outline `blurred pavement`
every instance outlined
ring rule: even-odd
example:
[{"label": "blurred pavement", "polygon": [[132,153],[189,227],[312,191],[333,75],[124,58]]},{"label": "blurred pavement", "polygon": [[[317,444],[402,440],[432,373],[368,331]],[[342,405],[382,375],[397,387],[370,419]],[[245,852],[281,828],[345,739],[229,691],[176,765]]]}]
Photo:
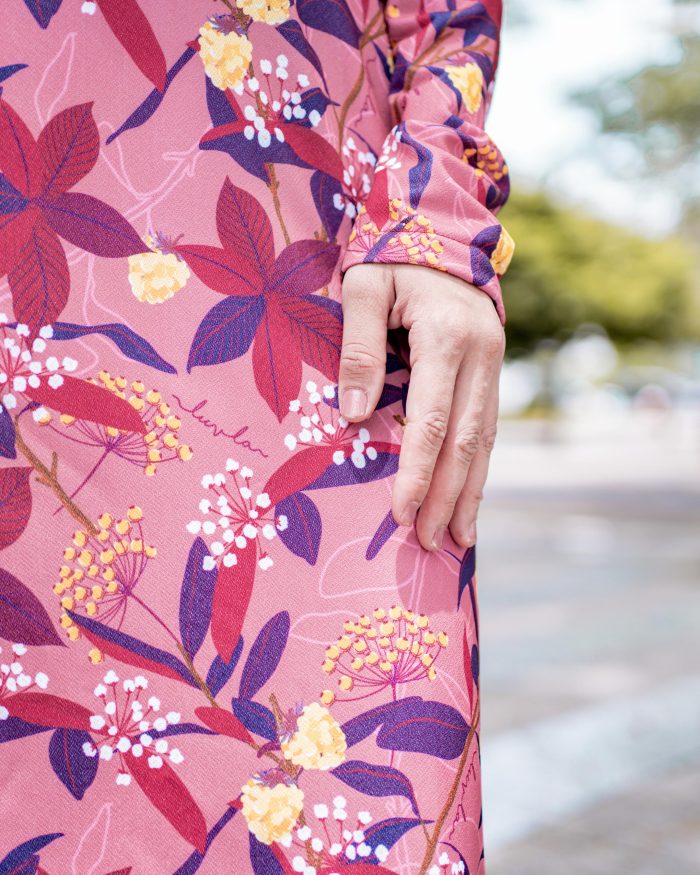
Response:
[{"label": "blurred pavement", "polygon": [[478,579],[481,617],[485,834],[488,875],[698,875],[700,871],[700,410],[629,410],[622,413],[564,419],[557,423],[502,420],[479,520]]}]

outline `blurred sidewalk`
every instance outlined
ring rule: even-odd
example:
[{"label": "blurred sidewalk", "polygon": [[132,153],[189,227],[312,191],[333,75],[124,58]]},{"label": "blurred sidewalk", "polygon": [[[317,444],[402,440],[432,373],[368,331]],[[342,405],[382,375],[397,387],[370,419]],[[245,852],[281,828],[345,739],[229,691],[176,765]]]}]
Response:
[{"label": "blurred sidewalk", "polygon": [[480,518],[478,572],[481,616],[485,830],[488,875],[627,875],[697,875],[700,871],[700,414],[696,411],[630,411],[551,424],[534,421],[501,421]]}]

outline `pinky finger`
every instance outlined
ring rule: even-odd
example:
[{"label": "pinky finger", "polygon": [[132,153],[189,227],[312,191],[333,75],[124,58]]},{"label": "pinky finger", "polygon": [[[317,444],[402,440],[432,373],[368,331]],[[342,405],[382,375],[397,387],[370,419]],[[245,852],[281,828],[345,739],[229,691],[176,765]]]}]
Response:
[{"label": "pinky finger", "polygon": [[463,547],[473,546],[476,541],[476,521],[487,477],[491,453],[496,437],[499,397],[499,372],[494,374],[492,387],[485,405],[479,445],[470,465],[464,485],[456,503],[449,526],[452,538]]}]

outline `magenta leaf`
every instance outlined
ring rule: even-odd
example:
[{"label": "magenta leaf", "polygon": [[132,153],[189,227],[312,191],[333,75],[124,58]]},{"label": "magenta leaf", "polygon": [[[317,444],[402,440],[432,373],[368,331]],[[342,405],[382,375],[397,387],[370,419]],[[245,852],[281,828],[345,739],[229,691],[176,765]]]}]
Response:
[{"label": "magenta leaf", "polygon": [[89,733],[83,730],[58,728],[54,732],[50,740],[48,752],[51,765],[56,775],[73,797],[78,800],[82,799],[85,792],[93,782],[97,772],[99,758],[86,756],[82,745],[93,742]]},{"label": "magenta leaf", "polygon": [[336,381],[338,377],[340,355],[342,344],[342,311],[339,303],[318,295],[310,295],[300,296],[292,295],[288,297],[278,298],[288,320],[289,333],[299,343],[303,360],[312,367],[318,370],[331,380]]},{"label": "magenta leaf", "polygon": [[395,474],[398,469],[399,454],[379,451],[375,459],[367,458],[364,467],[358,468],[349,457],[343,463],[330,465],[327,470],[305,488],[313,490],[338,487],[370,482],[385,478]]},{"label": "magenta leaf", "polygon": [[48,645],[65,646],[52,624],[47,612],[41,603],[31,590],[8,571],[0,568],[0,637],[13,642],[33,646],[44,646]]},{"label": "magenta leaf", "polygon": [[255,386],[280,423],[289,412],[289,403],[298,396],[302,374],[301,354],[297,338],[289,333],[287,318],[275,299],[267,299],[267,304],[254,340],[252,360]]},{"label": "magenta leaf", "polygon": [[223,246],[240,254],[241,258],[250,264],[262,284],[275,258],[273,230],[269,219],[260,202],[246,190],[234,186],[227,177],[221,190],[217,204],[216,215],[217,230]]},{"label": "magenta leaf", "polygon": [[41,203],[46,219],[54,230],[64,239],[81,249],[101,257],[114,258],[124,257],[143,252],[150,251],[127,220],[115,209],[99,199],[86,194],[66,192]]},{"label": "magenta leaf", "polygon": [[340,248],[337,244],[312,239],[296,241],[282,251],[273,266],[265,290],[281,295],[305,295],[321,288],[329,282],[338,259]]},{"label": "magenta leaf", "polygon": [[243,699],[252,699],[271,677],[278,666],[287,643],[290,626],[290,619],[287,611],[282,611],[271,618],[263,627],[252,646],[243,668],[239,688],[239,697]]},{"label": "magenta leaf", "polygon": [[147,18],[136,0],[97,0],[98,5],[111,30],[144,76],[151,81],[158,91],[162,93],[165,89],[166,84],[167,66],[163,51]]},{"label": "magenta leaf", "polygon": [[23,195],[30,197],[39,192],[43,178],[43,168],[36,141],[24,122],[9,104],[0,97],[0,169],[12,186]]},{"label": "magenta leaf", "polygon": [[349,760],[332,769],[331,773],[345,784],[362,793],[373,797],[402,796],[409,800],[414,813],[419,816],[415,795],[410,781],[406,775],[397,769],[387,766],[376,765],[358,760]]},{"label": "magenta leaf", "polygon": [[246,260],[237,250],[207,245],[184,244],[176,247],[177,254],[184,259],[195,274],[209,288],[223,295],[248,296],[262,292],[262,279],[259,275],[254,264]]},{"label": "magenta leaf", "polygon": [[279,532],[280,539],[291,552],[307,561],[308,565],[314,565],[317,560],[322,531],[322,523],[320,514],[315,503],[304,492],[296,492],[276,505],[275,511],[277,515],[286,515],[288,523],[286,529]]},{"label": "magenta leaf", "polygon": [[[174,875],[193,875],[199,870],[204,858],[212,843],[230,820],[235,816],[239,809],[234,807],[229,806],[224,813],[217,821],[207,834],[206,847],[203,853],[196,849],[179,868],[174,873]],[[110,873],[110,875],[120,875],[120,873]],[[128,875],[128,871],[122,874]]]},{"label": "magenta leaf", "polygon": [[44,190],[46,195],[52,196],[66,191],[71,188],[95,166],[99,152],[99,135],[92,113],[92,102],[70,107],[60,112],[49,121],[40,134],[38,144],[45,170]]},{"label": "magenta leaf", "polygon": [[29,478],[33,468],[27,467],[8,467],[0,470],[0,549],[4,549],[17,540],[26,528],[31,513],[32,501]]},{"label": "magenta leaf", "polygon": [[34,333],[42,326],[51,323],[60,315],[68,299],[70,281],[67,261],[62,245],[55,232],[44,219],[39,218],[19,248],[13,264],[8,272],[8,279],[12,295],[14,314],[18,321],[27,324]]},{"label": "magenta leaf", "polygon": [[181,681],[196,687],[196,683],[186,665],[174,655],[148,644],[121,631],[107,626],[97,621],[68,610],[69,616],[82,630],[88,639],[100,648],[105,654],[125,663]]}]

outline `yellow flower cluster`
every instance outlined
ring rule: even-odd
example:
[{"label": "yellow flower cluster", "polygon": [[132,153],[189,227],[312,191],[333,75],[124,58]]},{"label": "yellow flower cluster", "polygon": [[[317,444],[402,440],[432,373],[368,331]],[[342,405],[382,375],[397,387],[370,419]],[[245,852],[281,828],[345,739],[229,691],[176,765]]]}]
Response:
[{"label": "yellow flower cluster", "polygon": [[[141,524],[143,513],[140,507],[131,506],[124,518],[116,519],[105,511],[98,520],[99,530],[95,535],[79,529],[74,534],[71,545],[64,550],[64,563],[59,570],[59,581],[52,587],[64,611],[83,612],[88,618],[103,614],[103,621],[107,621],[123,610],[125,600],[138,582],[148,561],[156,556],[156,548],[144,542]],[[60,622],[71,641],[80,638],[80,629],[66,612],[61,615]],[[90,652],[91,661],[101,661],[101,653],[96,649]]]},{"label": "yellow flower cluster", "polygon": [[304,796],[303,791],[295,785],[282,782],[272,786],[254,778],[250,778],[241,790],[242,811],[250,830],[260,842],[270,845],[290,835],[302,811]]},{"label": "yellow flower cluster", "polygon": [[282,742],[281,747],[284,757],[295,765],[308,769],[325,770],[334,768],[344,762],[347,745],[343,731],[328,709],[315,702],[304,707],[302,712],[297,719],[296,728],[290,738]]},{"label": "yellow flower cluster", "polygon": [[[424,678],[434,682],[437,676],[435,665],[438,655],[448,644],[448,635],[443,631],[436,633],[430,629],[430,620],[425,614],[416,615],[413,611],[393,605],[388,611],[378,607],[371,616],[361,615],[357,621],[349,620],[343,625],[343,633],[335,643],[327,648],[322,668],[328,675],[338,673],[338,685],[341,691],[348,692],[358,687],[379,690]],[[335,699],[335,692],[326,689],[320,699],[325,704],[331,704]]]},{"label": "yellow flower cluster", "polygon": [[[401,230],[386,241],[386,249],[390,256],[392,247],[397,251],[397,261],[401,261],[430,266],[440,270],[447,270],[440,264],[439,256],[445,248],[435,232],[431,221],[398,198],[392,198],[389,203],[389,212],[390,220],[395,223],[404,222]],[[363,204],[359,209],[355,225],[349,239],[353,241],[357,235],[358,226],[362,235],[368,235],[371,241],[370,248],[384,233],[372,220],[363,218],[368,212]]]},{"label": "yellow flower cluster", "polygon": [[481,105],[484,81],[481,69],[477,64],[471,62],[461,66],[446,65],[444,69],[453,85],[460,93],[469,113],[476,113]]},{"label": "yellow flower cluster", "polygon": [[504,162],[501,154],[489,137],[489,142],[478,148],[466,148],[463,154],[463,160],[467,163],[475,167],[475,176],[483,176],[488,172],[491,177],[497,182],[509,173],[508,167]]},{"label": "yellow flower cluster", "polygon": [[163,251],[152,236],[148,235],[144,240],[152,251],[147,253],[139,253],[128,257],[129,270],[128,279],[133,293],[139,301],[151,304],[159,304],[171,298],[184,287],[190,276],[190,271],[186,263],[173,252]]},{"label": "yellow flower cluster", "polygon": [[252,60],[252,44],[245,35],[240,35],[233,30],[226,32],[212,21],[207,21],[199,28],[199,55],[202,60],[206,74],[217,88],[224,90],[240,85],[243,81],[248,67]]},{"label": "yellow flower cluster", "polygon": [[290,4],[289,0],[237,0],[237,5],[244,13],[248,15],[255,21],[273,25],[284,22],[289,18],[290,10]]},{"label": "yellow flower cluster", "polygon": [[178,434],[182,424],[180,418],[173,413],[169,404],[163,400],[161,393],[154,389],[147,389],[142,381],[129,381],[123,376],[113,377],[107,370],[101,370],[96,378],[89,378],[88,382],[105,388],[119,397],[128,401],[139,414],[147,431],[143,434],[122,431],[117,428],[88,423],[65,414],[58,418],[63,425],[79,427],[82,437],[88,437],[94,445],[102,446],[119,456],[142,467],[146,476],[153,476],[162,462],[175,460],[188,461],[192,458],[193,452],[189,445],[180,442]]},{"label": "yellow flower cluster", "polygon": [[495,272],[499,275],[503,275],[509,267],[515,248],[515,243],[505,227],[501,225],[501,233],[496,247],[490,258],[490,262]]}]

